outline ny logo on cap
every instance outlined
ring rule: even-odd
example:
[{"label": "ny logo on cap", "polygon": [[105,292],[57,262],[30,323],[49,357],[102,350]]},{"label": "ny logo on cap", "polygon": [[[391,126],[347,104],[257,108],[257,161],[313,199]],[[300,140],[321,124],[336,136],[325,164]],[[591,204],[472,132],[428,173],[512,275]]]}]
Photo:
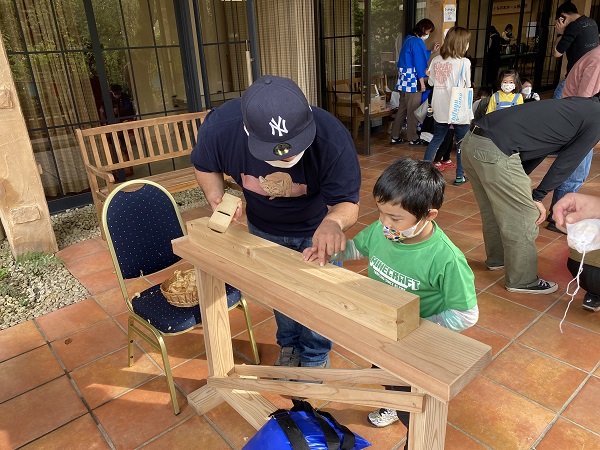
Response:
[{"label": "ny logo on cap", "polygon": [[283,137],[283,133],[288,133],[288,131],[286,127],[286,121],[279,116],[277,123],[274,118],[272,118],[270,123],[268,124],[271,126],[272,130],[272,135],[274,135],[277,130],[279,133],[279,137]]}]

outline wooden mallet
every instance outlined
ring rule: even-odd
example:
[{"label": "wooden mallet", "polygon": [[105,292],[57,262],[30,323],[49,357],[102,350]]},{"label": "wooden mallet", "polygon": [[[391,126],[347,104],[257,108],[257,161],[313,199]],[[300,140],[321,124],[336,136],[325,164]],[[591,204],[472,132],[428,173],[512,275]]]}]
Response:
[{"label": "wooden mallet", "polygon": [[239,198],[230,194],[226,193],[222,196],[222,200],[213,213],[208,223],[208,227],[213,230],[222,233],[226,231],[235,214],[239,202]]}]

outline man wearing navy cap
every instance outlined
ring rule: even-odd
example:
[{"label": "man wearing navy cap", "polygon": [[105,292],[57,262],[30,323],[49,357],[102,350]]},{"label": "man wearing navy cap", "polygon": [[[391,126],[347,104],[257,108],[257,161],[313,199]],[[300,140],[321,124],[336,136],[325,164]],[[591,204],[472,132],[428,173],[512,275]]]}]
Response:
[{"label": "man wearing navy cap", "polygon": [[[326,263],[326,256],[344,250],[346,239],[344,232],[356,222],[359,208],[360,168],[352,139],[346,128],[331,114],[315,106],[310,106],[300,88],[290,79],[267,75],[256,80],[244,93],[240,99],[232,99],[208,114],[200,129],[197,143],[192,153],[192,161],[198,182],[213,210],[221,202],[224,191],[223,173],[229,174],[242,188],[245,197],[248,228],[250,233],[300,252],[309,247],[314,247],[318,252],[320,264]],[[314,367],[325,367],[329,365],[330,341],[275,310],[278,328],[276,337],[281,350],[275,365]],[[234,218],[239,218],[242,212],[241,201]]]}]

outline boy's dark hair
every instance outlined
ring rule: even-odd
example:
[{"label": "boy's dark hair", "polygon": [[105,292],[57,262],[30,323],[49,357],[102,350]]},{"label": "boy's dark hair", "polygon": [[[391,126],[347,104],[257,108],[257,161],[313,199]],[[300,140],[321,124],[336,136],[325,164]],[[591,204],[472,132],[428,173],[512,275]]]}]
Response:
[{"label": "boy's dark hair", "polygon": [[558,20],[562,13],[563,14],[578,14],[578,11],[576,5],[574,5],[571,1],[567,1],[558,6],[556,13],[556,19]]},{"label": "boy's dark hair", "polygon": [[416,23],[416,24],[412,30],[411,33],[418,37],[421,37],[426,34],[425,31],[430,30],[428,31],[432,32],[436,29],[433,23],[430,19],[425,18]]},{"label": "boy's dark hair", "polygon": [[399,158],[383,171],[373,189],[373,196],[378,203],[386,203],[391,202],[395,205],[399,205],[405,210],[420,220],[432,209],[441,209],[446,184],[443,176],[430,161],[422,161],[409,158]]},{"label": "boy's dark hair", "polygon": [[526,83],[527,82],[528,82],[533,85],[533,84],[532,80],[526,77],[525,77],[520,80],[522,85]]},{"label": "boy's dark hair", "polygon": [[476,98],[483,98],[481,97],[485,95],[485,96],[489,97],[493,94],[493,90],[491,86],[481,86],[478,90]]},{"label": "boy's dark hair", "polygon": [[509,69],[507,70],[503,70],[500,74],[498,78],[497,85],[501,86],[503,78],[506,76],[514,76],[515,82],[515,92],[518,93],[522,90],[522,84],[519,75],[517,71],[513,69]]}]

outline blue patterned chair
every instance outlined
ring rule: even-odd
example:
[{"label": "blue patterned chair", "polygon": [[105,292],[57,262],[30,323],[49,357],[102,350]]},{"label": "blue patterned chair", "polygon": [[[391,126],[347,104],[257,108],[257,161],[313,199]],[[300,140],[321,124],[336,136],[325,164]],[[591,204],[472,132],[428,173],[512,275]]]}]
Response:
[{"label": "blue patterned chair", "polygon": [[[128,346],[129,366],[133,364],[133,343],[134,333],[140,336],[161,353],[165,372],[175,414],[180,413],[172,375],[163,336],[172,336],[190,331],[201,324],[200,310],[199,306],[187,307],[172,306],[160,292],[160,283],[130,297],[127,291],[124,280],[147,276],[167,268],[178,262],[181,258],[173,253],[171,241],[184,235],[185,228],[176,204],[169,192],[158,184],[147,180],[134,180],[122,184],[111,192],[103,206],[102,224],[123,296],[130,313],[128,321]],[[259,356],[246,301],[238,290],[226,284],[226,290],[229,310],[238,307],[243,310],[255,363],[260,364]]]}]

